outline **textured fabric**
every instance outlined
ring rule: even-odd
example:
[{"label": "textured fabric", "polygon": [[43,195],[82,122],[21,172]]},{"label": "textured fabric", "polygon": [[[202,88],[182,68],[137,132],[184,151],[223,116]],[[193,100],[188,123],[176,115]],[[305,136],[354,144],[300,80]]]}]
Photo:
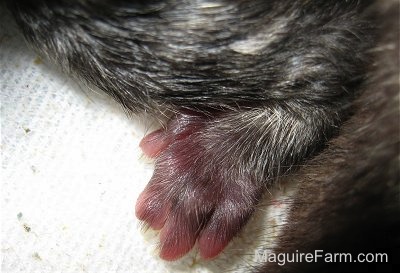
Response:
[{"label": "textured fabric", "polygon": [[265,227],[271,228],[265,233],[276,236],[278,223],[284,220],[283,212],[287,206],[280,202],[266,210],[260,209],[239,237],[234,240],[223,254],[213,261],[201,261],[194,251],[180,261],[169,263],[160,260],[155,253],[157,238],[155,232],[141,232],[140,224],[134,215],[135,200],[151,176],[153,166],[142,157],[138,145],[146,130],[142,123],[126,116],[120,107],[106,96],[97,94],[78,85],[74,81],[44,62],[27,47],[8,13],[0,6],[0,70],[1,98],[2,204],[2,272],[9,272],[210,272],[246,272],[245,266],[254,261],[254,250],[259,247]]}]

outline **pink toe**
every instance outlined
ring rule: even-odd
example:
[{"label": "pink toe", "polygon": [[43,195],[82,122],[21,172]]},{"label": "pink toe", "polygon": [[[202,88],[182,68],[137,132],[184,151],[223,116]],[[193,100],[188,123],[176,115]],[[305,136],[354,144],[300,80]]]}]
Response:
[{"label": "pink toe", "polygon": [[233,237],[227,238],[223,240],[220,239],[221,234],[215,233],[205,233],[203,234],[202,234],[198,241],[200,253],[201,257],[205,259],[211,259],[215,257],[220,254],[220,253],[229,243]]},{"label": "pink toe", "polygon": [[147,223],[152,229],[158,230],[163,227],[167,217],[167,206],[162,206],[161,202],[152,196],[145,190],[145,191],[141,193],[136,203],[135,210],[136,217],[141,220]]},{"label": "pink toe", "polygon": [[173,223],[171,224],[166,224],[161,231],[160,236],[161,248],[159,256],[163,259],[169,261],[177,260],[189,252],[193,247],[196,241],[197,234],[193,231],[195,230],[186,229],[186,223]]},{"label": "pink toe", "polygon": [[165,132],[163,129],[159,129],[149,134],[142,139],[139,145],[142,150],[144,154],[152,158],[156,157],[161,152],[167,147],[169,143],[166,140]]}]

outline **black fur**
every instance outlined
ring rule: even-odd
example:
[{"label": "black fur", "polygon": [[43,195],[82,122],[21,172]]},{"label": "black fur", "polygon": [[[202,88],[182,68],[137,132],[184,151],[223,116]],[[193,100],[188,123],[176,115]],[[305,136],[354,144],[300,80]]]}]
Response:
[{"label": "black fur", "polygon": [[400,254],[400,187],[399,156],[400,152],[399,75],[399,24],[399,3],[395,1],[385,1],[373,6],[375,14],[379,18],[378,33],[373,51],[373,62],[361,87],[361,94],[352,105],[356,112],[343,125],[338,136],[331,140],[328,147],[288,180],[298,182],[300,187],[293,201],[288,223],[284,228],[278,244],[274,251],[278,253],[313,253],[317,249],[322,250],[326,253],[351,253],[353,258],[362,253],[388,253],[388,262],[364,263],[320,263],[289,263],[282,267],[275,263],[266,264],[258,272],[396,272],[400,264],[398,258]]},{"label": "black fur", "polygon": [[[169,260],[182,257],[198,239],[201,254],[207,258],[217,255],[247,221],[267,186],[292,170],[306,181],[294,201],[291,219],[276,251],[311,250],[323,243],[329,249],[337,249],[338,236],[356,240],[363,245],[363,241],[353,234],[352,227],[360,228],[372,223],[366,218],[379,214],[370,203],[383,206],[389,215],[382,226],[383,230],[398,226],[398,126],[383,127],[383,120],[397,120],[398,82],[390,78],[398,69],[398,63],[389,57],[388,75],[384,74],[383,53],[393,57],[393,48],[384,49],[385,45],[398,45],[383,34],[382,22],[392,27],[398,14],[386,17],[385,5],[396,6],[396,2],[376,3],[372,1],[166,1],[9,1],[9,6],[28,41],[44,56],[61,66],[65,71],[111,95],[130,112],[147,112],[155,116],[172,116],[164,128],[143,141],[144,150],[156,158],[155,174],[139,199],[136,211],[139,218],[156,228],[161,228],[161,256]],[[309,162],[310,166],[298,170],[297,166],[321,151]],[[371,97],[376,89],[382,94],[382,102]],[[383,246],[398,244],[397,231],[393,242],[383,242]],[[304,239],[310,231],[317,240]],[[277,267],[272,270],[295,270],[289,267]],[[341,131],[338,126],[351,117]],[[325,167],[317,168],[312,165],[321,163]],[[389,166],[381,166],[381,161],[387,161]],[[313,206],[304,205],[305,201],[312,202]],[[305,240],[305,248],[297,243]],[[335,136],[327,148],[326,142]],[[379,176],[385,181],[376,183]],[[161,147],[154,152],[152,146]],[[324,225],[335,226],[332,230]]]}]

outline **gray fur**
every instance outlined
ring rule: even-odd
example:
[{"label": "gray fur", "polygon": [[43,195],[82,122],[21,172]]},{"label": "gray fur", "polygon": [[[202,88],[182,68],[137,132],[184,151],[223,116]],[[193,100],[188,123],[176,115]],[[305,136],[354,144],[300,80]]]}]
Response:
[{"label": "gray fur", "polygon": [[[160,117],[171,111],[172,117],[160,137],[169,144],[157,155],[155,172],[139,204],[138,217],[150,224],[161,217],[161,211],[171,204],[166,214],[166,227],[176,224],[177,231],[162,241],[161,249],[167,252],[177,246],[190,249],[197,239],[200,243],[200,252],[231,239],[247,221],[266,188],[284,175],[297,170],[299,165],[322,151],[332,151],[326,148],[327,141],[338,134],[340,125],[353,114],[354,101],[364,89],[373,51],[379,36],[375,31],[379,28],[377,8],[373,1],[207,1],[203,0],[173,1],[78,1],[9,1],[9,5],[27,40],[43,55],[80,80],[105,92],[123,105],[128,112],[136,113],[144,111]],[[163,258],[175,259],[185,254],[183,250],[167,255]]]}]

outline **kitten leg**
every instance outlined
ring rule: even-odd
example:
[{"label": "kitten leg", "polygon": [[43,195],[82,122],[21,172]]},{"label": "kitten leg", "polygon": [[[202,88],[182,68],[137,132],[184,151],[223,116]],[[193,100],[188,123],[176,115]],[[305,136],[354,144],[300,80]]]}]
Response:
[{"label": "kitten leg", "polygon": [[288,170],[318,148],[334,127],[332,115],[322,109],[310,109],[296,113],[296,107],[288,108],[275,106],[263,109],[219,113],[212,117],[194,113],[177,115],[168,125],[165,130],[159,130],[144,138],[141,145],[146,154],[156,157],[154,174],[149,183],[139,198],[136,205],[136,216],[155,229],[161,229],[160,238],[160,256],[167,260],[175,260],[184,255],[198,242],[200,254],[203,258],[212,258],[218,255],[247,222],[268,185],[281,173]]}]

